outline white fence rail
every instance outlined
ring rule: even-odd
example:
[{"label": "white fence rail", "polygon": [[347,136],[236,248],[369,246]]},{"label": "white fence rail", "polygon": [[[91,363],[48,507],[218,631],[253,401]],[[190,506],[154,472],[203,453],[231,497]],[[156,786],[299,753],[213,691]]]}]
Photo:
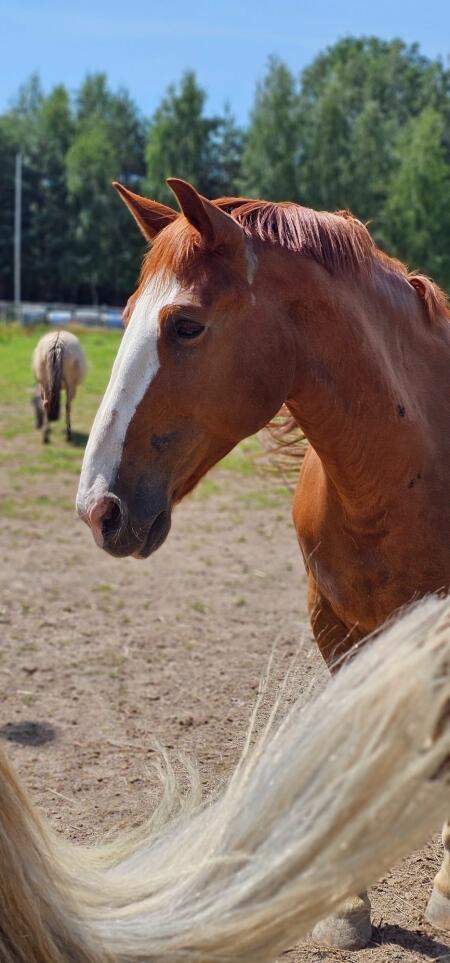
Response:
[{"label": "white fence rail", "polygon": [[45,303],[28,303],[24,302],[18,307],[12,302],[0,301],[0,321],[18,321],[24,325],[47,324],[57,327],[64,327],[70,325],[115,328],[122,328],[122,309],[114,307],[102,306],[79,306],[71,304]]}]

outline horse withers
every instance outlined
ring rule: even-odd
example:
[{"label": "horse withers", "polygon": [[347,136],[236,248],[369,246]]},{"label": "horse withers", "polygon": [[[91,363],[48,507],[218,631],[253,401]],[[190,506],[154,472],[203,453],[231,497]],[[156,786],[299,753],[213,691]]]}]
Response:
[{"label": "horse withers", "polygon": [[[230,198],[208,201],[186,182],[171,178],[170,185],[179,202],[180,212],[136,195],[118,184],[118,189],[151,246],[126,314],[131,315],[86,449],[77,498],[78,512],[91,528],[98,544],[113,555],[146,558],[161,545],[169,532],[172,509],[214,464],[242,439],[266,426],[284,402],[310,444],[294,499],[294,521],[308,576],[311,624],[322,655],[333,671],[342,655],[412,599],[450,587],[450,407],[447,403],[450,363],[450,313],[445,295],[425,276],[414,274],[379,250],[364,225],[346,212],[321,213],[293,204]],[[342,911],[339,928],[334,920],[320,928],[320,939],[348,948],[364,944],[370,936],[370,905],[366,896],[354,898]],[[427,916],[436,924],[450,928],[450,831],[445,833],[446,862],[436,881]]]},{"label": "horse withers", "polygon": [[38,383],[33,394],[32,401],[35,411],[36,427],[42,431],[42,441],[47,444],[50,439],[50,423],[58,420],[60,416],[60,400],[61,390],[64,386],[66,397],[65,415],[66,419],[66,439],[71,441],[71,405],[79,385],[85,377],[87,366],[86,357],[78,338],[71,332],[63,330],[45,334],[38,343],[34,351],[32,363],[33,372]]}]

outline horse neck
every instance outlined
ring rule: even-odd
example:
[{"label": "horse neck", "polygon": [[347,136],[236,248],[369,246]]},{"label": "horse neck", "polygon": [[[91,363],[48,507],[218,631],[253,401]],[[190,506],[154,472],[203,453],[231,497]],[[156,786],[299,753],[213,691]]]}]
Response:
[{"label": "horse neck", "polygon": [[315,263],[302,260],[296,296],[292,297],[292,277],[289,313],[295,332],[297,362],[293,388],[287,400],[288,407],[319,457],[325,472],[349,515],[366,515],[376,503],[377,511],[395,490],[400,479],[417,464],[423,439],[423,428],[411,371],[417,370],[417,356],[423,356],[426,328],[417,296],[402,278],[393,278],[391,291],[386,277],[332,277]]}]

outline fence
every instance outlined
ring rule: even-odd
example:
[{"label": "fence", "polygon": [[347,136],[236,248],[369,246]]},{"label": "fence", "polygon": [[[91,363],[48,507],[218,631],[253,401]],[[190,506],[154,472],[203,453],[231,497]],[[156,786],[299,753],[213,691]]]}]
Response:
[{"label": "fence", "polygon": [[24,325],[47,324],[62,327],[72,325],[92,327],[122,328],[122,309],[114,307],[102,306],[86,306],[80,307],[76,305],[50,303],[21,303],[19,307],[12,302],[0,301],[0,321],[18,321]]}]

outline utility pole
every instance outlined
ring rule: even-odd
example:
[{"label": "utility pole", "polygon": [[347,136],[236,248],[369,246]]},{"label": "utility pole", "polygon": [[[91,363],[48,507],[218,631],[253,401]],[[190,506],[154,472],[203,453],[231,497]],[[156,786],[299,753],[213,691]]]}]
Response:
[{"label": "utility pole", "polygon": [[21,245],[22,199],[22,155],[19,151],[16,155],[15,172],[15,208],[14,231],[14,290],[15,316],[16,320],[21,320]]}]

